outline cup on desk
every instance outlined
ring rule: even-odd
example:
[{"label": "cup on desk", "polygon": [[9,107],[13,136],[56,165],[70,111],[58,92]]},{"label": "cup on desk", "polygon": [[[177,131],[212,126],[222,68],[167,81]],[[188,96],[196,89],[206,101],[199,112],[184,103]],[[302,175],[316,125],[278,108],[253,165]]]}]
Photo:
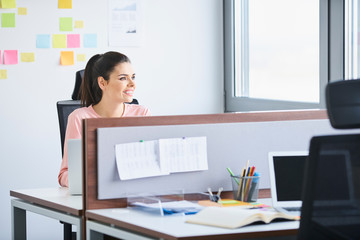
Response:
[{"label": "cup on desk", "polygon": [[258,198],[259,184],[260,176],[243,176],[245,177],[237,176],[231,176],[232,185],[233,189],[234,199],[241,201],[248,202],[256,202]]}]

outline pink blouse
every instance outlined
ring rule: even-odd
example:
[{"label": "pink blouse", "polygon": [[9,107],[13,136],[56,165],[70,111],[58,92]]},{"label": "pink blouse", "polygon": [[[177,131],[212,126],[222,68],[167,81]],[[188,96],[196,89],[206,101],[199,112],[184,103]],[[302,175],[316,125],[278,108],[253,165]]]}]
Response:
[{"label": "pink blouse", "polygon": [[[81,137],[82,128],[81,125],[82,119],[93,118],[102,118],[94,110],[92,106],[88,107],[83,107],[75,110],[70,114],[68,118],[68,122],[65,136],[64,149],[64,153],[63,157],[60,171],[58,176],[58,180],[60,185],[66,187],[68,186],[68,170],[67,147],[67,139],[80,139]],[[132,104],[125,104],[125,107],[123,115],[124,117],[131,116],[150,116],[150,110],[144,106]]]}]

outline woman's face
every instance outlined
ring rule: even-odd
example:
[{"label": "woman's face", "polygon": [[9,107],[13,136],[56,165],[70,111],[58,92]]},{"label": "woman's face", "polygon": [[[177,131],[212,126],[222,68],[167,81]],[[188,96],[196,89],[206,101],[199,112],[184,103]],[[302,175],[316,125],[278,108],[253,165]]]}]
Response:
[{"label": "woman's face", "polygon": [[133,69],[130,63],[121,63],[116,65],[114,69],[111,73],[109,77],[109,81],[104,81],[103,88],[102,87],[103,93],[103,97],[109,98],[112,101],[120,103],[127,102],[131,102],[133,99],[133,95],[136,87],[135,78],[135,74]]}]

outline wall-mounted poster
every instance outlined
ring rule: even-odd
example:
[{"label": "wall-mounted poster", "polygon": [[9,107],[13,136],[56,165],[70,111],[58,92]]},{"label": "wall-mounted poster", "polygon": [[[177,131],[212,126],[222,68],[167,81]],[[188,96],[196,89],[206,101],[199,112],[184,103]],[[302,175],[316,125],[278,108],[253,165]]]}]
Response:
[{"label": "wall-mounted poster", "polygon": [[108,23],[109,31],[109,46],[141,46],[141,38],[142,32],[141,27],[141,15],[140,11],[141,7],[141,0],[109,0],[109,25]]}]

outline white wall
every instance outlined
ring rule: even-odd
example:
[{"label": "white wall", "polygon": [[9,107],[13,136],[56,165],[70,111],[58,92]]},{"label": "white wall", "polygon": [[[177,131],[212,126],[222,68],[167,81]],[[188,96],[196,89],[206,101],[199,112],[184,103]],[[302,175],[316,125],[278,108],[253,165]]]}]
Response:
[{"label": "white wall", "polygon": [[[9,190],[16,189],[51,187],[58,187],[57,176],[61,161],[60,141],[56,108],[56,101],[70,99],[77,70],[84,68],[85,64],[76,62],[74,66],[59,66],[59,54],[62,49],[36,49],[36,34],[59,34],[58,21],[59,17],[71,17],[75,20],[84,20],[85,29],[75,30],[71,33],[98,33],[98,49],[74,49],[75,53],[85,53],[88,60],[94,54],[114,50],[127,54],[133,62],[137,76],[137,88],[136,97],[140,103],[149,107],[154,115],[223,113],[223,53],[222,0],[143,0],[143,26],[144,32],[143,45],[139,47],[111,48],[107,46],[107,1],[81,0],[73,0],[73,9],[65,10],[57,9],[57,1],[29,0],[16,0],[17,7],[26,7],[28,12],[26,16],[17,16],[17,9],[0,9],[0,13],[9,12],[16,12],[16,28],[0,28],[0,51],[16,49],[20,52],[35,52],[35,62],[12,65],[0,65],[0,69],[7,69],[8,80],[0,80],[0,158],[1,164],[0,185],[0,239],[10,239],[10,203]],[[28,213],[28,239],[62,239],[62,228],[59,222]]]}]

